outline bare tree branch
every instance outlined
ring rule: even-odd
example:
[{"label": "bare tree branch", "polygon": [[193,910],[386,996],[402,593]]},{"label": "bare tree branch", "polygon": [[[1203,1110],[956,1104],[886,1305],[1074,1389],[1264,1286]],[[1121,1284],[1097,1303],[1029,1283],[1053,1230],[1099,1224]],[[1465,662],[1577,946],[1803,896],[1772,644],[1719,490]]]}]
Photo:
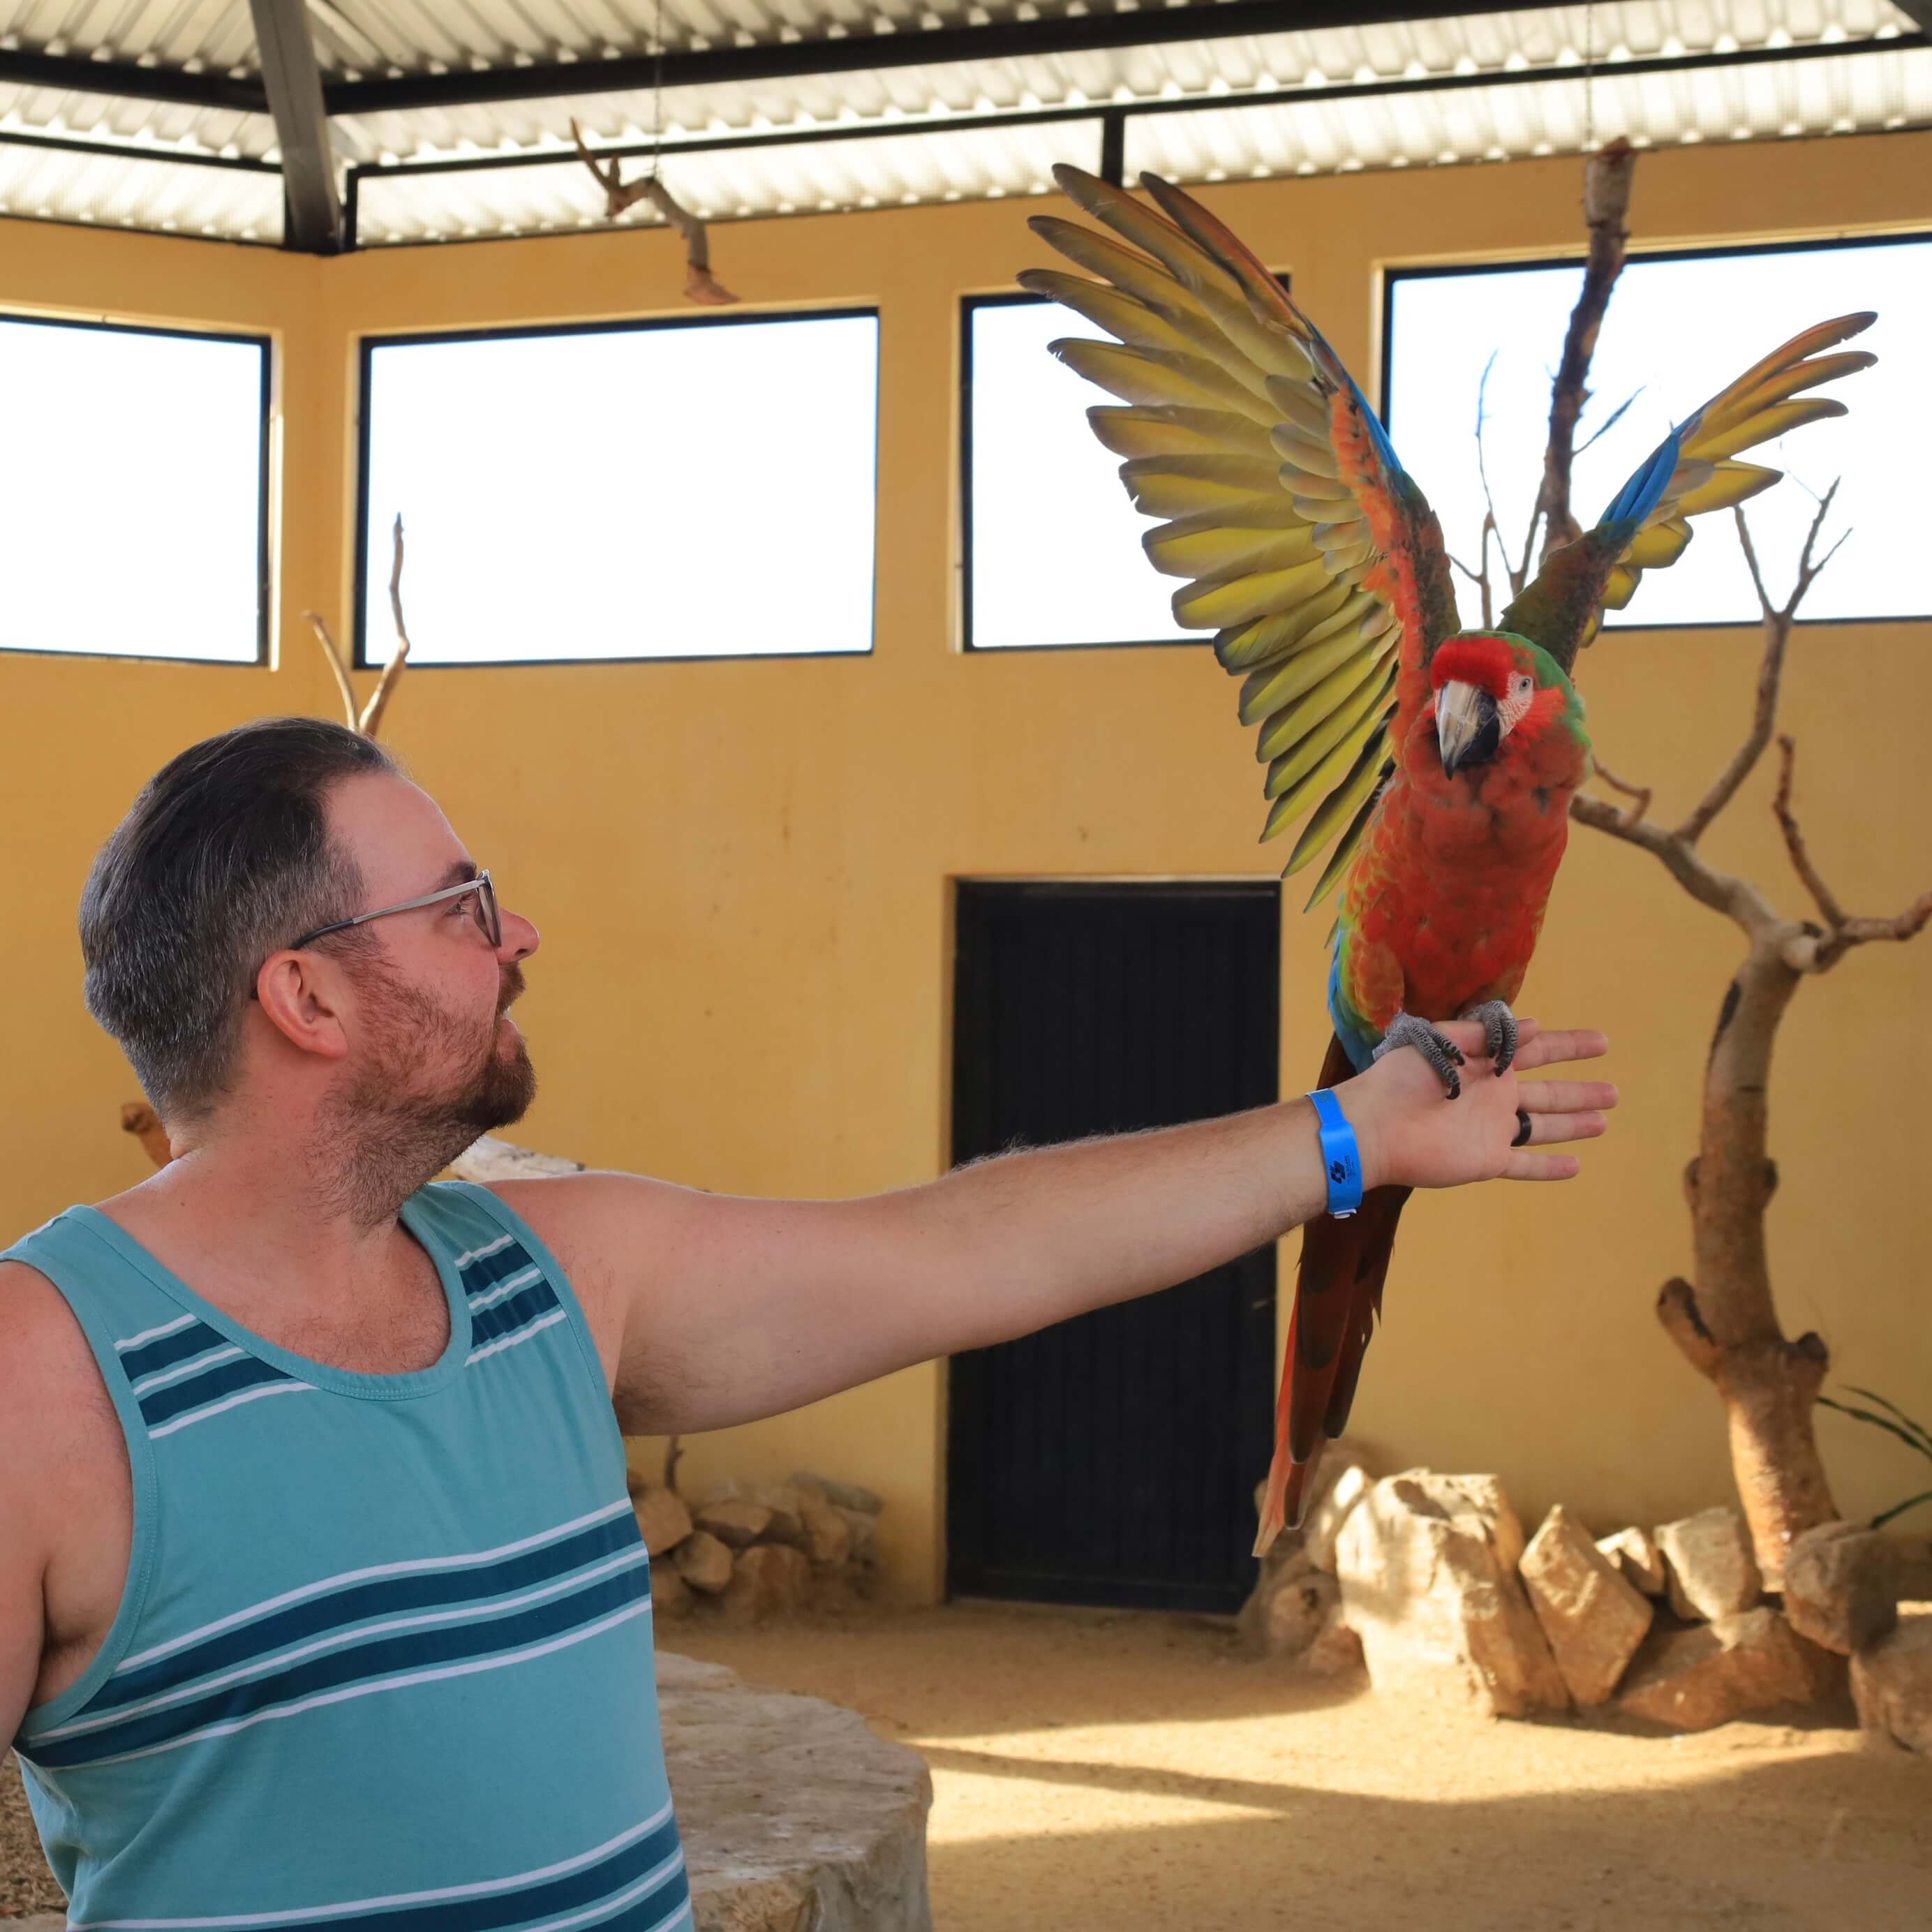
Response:
[{"label": "bare tree branch", "polygon": [[389,597],[398,643],[375,689],[356,723],[362,734],[372,739],[377,736],[382,719],[405,667],[411,647],[404,621],[399,587],[404,563],[404,524],[399,513],[393,525],[394,546]]},{"label": "bare tree branch", "polygon": [[710,268],[706,224],[676,200],[659,177],[654,161],[643,176],[628,184],[622,181],[620,162],[614,157],[606,166],[601,165],[585,142],[574,118],[570,123],[576,150],[605,193],[608,217],[614,221],[638,200],[648,200],[668,223],[678,230],[686,244],[687,274],[686,293],[690,299],[714,304],[733,304],[740,298],[718,282]]},{"label": "bare tree branch", "polygon": [[1791,808],[1795,758],[1795,742],[1789,734],[1781,734],[1778,740],[1781,756],[1781,775],[1772,807],[1782,828],[1794,868],[1810,893],[1828,927],[1835,928],[1845,924],[1846,918],[1836,898],[1814,866]]},{"label": "bare tree branch", "polygon": [[346,665],[322,616],[312,610],[304,614],[316,634],[335,680],[344,707],[346,720],[351,729],[357,728],[357,706]]},{"label": "bare tree branch", "polygon": [[1783,606],[1774,606],[1770,600],[1742,507],[1733,512],[1751,578],[1760,602],[1765,639],[1751,727],[1744,742],[1699,804],[1677,829],[1678,836],[1693,844],[1726,806],[1754,769],[1772,736],[1780,688],[1783,667],[1797,610],[1814,580],[1844,540],[1842,536],[1821,560],[1812,561],[1815,542],[1838,487],[1835,482],[1822,500],[1808,534],[1792,591]]},{"label": "bare tree branch", "polygon": [[1640,387],[1622,404],[1576,448],[1575,454],[1580,455],[1604,436],[1610,431],[1627,412],[1642,392]]},{"label": "bare tree branch", "polygon": [[1572,796],[1570,809],[1574,820],[1640,847],[1657,856],[1693,896],[1731,920],[1754,939],[1780,926],[1777,914],[1753,884],[1710,866],[1678,833],[1666,830],[1647,819],[1630,818],[1610,802],[1580,793]]},{"label": "bare tree branch", "polygon": [[1615,790],[1633,799],[1636,802],[1622,817],[1625,827],[1634,826],[1645,817],[1653,795],[1653,788],[1625,782],[1613,773],[1598,759],[1592,758],[1594,774]]},{"label": "bare tree branch", "polygon": [[1628,208],[1636,158],[1629,141],[1619,136],[1589,158],[1586,172],[1583,208],[1590,238],[1582,289],[1572,313],[1553,388],[1543,482],[1532,515],[1530,538],[1533,540],[1538,517],[1543,520],[1543,556],[1581,534],[1570,510],[1570,478],[1576,425],[1588,396],[1587,376],[1598,332],[1624,256],[1629,236],[1624,220]]}]

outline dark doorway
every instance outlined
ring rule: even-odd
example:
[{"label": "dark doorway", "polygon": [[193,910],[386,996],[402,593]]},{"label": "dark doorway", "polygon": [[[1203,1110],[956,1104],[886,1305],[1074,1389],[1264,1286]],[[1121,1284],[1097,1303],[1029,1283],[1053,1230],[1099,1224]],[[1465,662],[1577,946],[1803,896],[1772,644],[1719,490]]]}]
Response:
[{"label": "dark doorway", "polygon": [[[1264,1474],[1272,1444],[1276,1258],[1271,1245],[1177,1288],[1082,1316],[1022,1340],[952,1358],[949,1420],[948,1585],[952,1593],[1074,1603],[1221,1611],[1236,1610],[1252,1583],[1253,1485]],[[961,884],[958,890],[952,1156],[956,1162],[1006,1148],[1178,1124],[1267,1104],[1277,1097],[1280,892],[1273,884]]]}]

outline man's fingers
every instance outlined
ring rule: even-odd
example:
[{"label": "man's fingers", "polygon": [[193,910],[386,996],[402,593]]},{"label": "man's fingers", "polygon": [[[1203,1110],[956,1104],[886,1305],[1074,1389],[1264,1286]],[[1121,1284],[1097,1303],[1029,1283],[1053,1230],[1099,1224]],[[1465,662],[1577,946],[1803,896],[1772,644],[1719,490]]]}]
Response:
[{"label": "man's fingers", "polygon": [[1607,1036],[1600,1031],[1587,1029],[1556,1030],[1531,1030],[1533,1022],[1522,1024],[1522,1035],[1515,1064],[1520,1070],[1602,1057],[1610,1050]]},{"label": "man's fingers", "polygon": [[1534,1154],[1525,1150],[1512,1153],[1502,1178],[1516,1180],[1540,1181],[1561,1180],[1574,1178],[1580,1170],[1580,1162],[1575,1156]]},{"label": "man's fingers", "polygon": [[1527,1145],[1532,1146],[1565,1142],[1601,1136],[1607,1130],[1607,1118],[1603,1112],[1590,1109],[1544,1113],[1526,1108],[1532,1128]]},{"label": "man's fingers", "polygon": [[1517,1089],[1520,1103],[1530,1114],[1573,1114],[1587,1111],[1607,1112],[1618,1104],[1619,1090],[1612,1083],[1603,1082],[1552,1081],[1523,1082]]}]

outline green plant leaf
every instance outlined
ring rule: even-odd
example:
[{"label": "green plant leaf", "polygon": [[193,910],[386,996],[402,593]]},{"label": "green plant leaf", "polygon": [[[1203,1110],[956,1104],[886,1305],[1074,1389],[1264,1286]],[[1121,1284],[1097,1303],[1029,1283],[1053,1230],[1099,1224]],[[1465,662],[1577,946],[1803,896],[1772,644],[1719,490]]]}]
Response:
[{"label": "green plant leaf", "polygon": [[1932,1452],[1932,1433],[1886,1398],[1874,1391],[1847,1384],[1850,1392],[1877,1403],[1903,1422],[1926,1446],[1929,1452]]},{"label": "green plant leaf", "polygon": [[1876,1530],[1914,1507],[1932,1502],[1932,1490],[1927,1490],[1875,1516],[1871,1520],[1870,1527]]},{"label": "green plant leaf", "polygon": [[1879,1428],[1894,1436],[1919,1454],[1932,1460],[1932,1445],[1928,1445],[1898,1424],[1874,1412],[1820,1396],[1817,1400],[1820,1406],[1826,1406]]}]

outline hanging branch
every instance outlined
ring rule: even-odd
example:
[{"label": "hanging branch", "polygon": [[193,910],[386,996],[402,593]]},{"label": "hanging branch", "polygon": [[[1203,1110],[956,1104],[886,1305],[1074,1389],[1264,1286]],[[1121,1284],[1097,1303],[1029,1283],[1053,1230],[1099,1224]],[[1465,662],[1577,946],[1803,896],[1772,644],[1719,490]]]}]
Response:
[{"label": "hanging branch", "polygon": [[380,722],[404,670],[410,647],[403,620],[399,589],[404,559],[403,521],[399,514],[394,524],[394,554],[390,588],[392,610],[398,642],[370,699],[358,712],[346,655],[339,650],[325,620],[317,611],[304,612],[333,674],[350,728],[372,739],[376,737]]},{"label": "hanging branch", "polygon": [[665,220],[680,231],[686,246],[686,296],[692,300],[715,304],[734,304],[740,298],[717,282],[710,267],[706,224],[677,202],[658,175],[654,163],[646,175],[628,184],[621,180],[621,162],[614,156],[604,167],[587,146],[574,118],[570,123],[576,150],[605,193],[608,218],[614,221],[638,200],[648,200]]},{"label": "hanging branch", "polygon": [[1801,602],[1838,545],[1814,555],[1833,493],[1826,494],[1805,540],[1792,592],[1781,605],[1772,603],[1741,512],[1737,520],[1761,608],[1764,642],[1750,727],[1743,742],[1693,812],[1672,830],[1644,818],[1649,790],[1598,772],[1640,802],[1628,814],[1601,799],[1578,794],[1570,805],[1574,819],[1652,853],[1694,898],[1731,920],[1744,935],[1747,955],[1724,996],[1706,1071],[1698,1150],[1684,1177],[1693,1222],[1695,1285],[1680,1277],[1666,1283],[1657,1300],[1658,1319],[1692,1366],[1716,1386],[1726,1408],[1734,1470],[1761,1568],[1775,1580],[1792,1538],[1838,1516],[1815,1440],[1812,1411],[1829,1366],[1828,1350],[1816,1333],[1785,1338],[1772,1300],[1763,1218],[1778,1178],[1767,1148],[1770,1064],[1779,1021],[1804,977],[1830,970],[1855,946],[1882,940],[1906,941],[1932,923],[1932,891],[1892,916],[1851,917],[1814,862],[1792,809],[1794,741],[1780,736],[1782,774],[1773,806],[1791,862],[1825,924],[1782,916],[1754,884],[1713,868],[1696,849],[1700,836],[1733,800],[1772,737],[1790,638]]}]

